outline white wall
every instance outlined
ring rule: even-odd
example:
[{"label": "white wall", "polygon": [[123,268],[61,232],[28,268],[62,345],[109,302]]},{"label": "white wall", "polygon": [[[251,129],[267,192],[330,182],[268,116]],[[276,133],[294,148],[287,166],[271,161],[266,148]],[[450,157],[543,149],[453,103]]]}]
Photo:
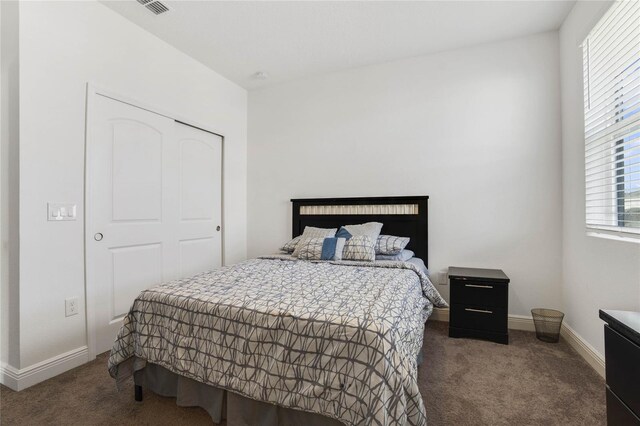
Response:
[{"label": "white wall", "polygon": [[603,323],[598,317],[598,309],[640,310],[640,244],[602,239],[586,235],[585,228],[584,112],[583,105],[582,66],[582,51],[580,44],[609,6],[609,2],[577,2],[562,26],[560,32],[562,101],[563,197],[563,295],[566,323],[570,326],[601,354],[604,354]]},{"label": "white wall", "polygon": [[[430,269],[438,273],[450,265],[502,268],[511,276],[510,313],[529,316],[529,309],[538,305],[564,309],[567,323],[602,353],[602,324],[597,317],[597,308],[640,309],[640,245],[586,237],[584,230],[584,162],[580,41],[604,11],[602,3],[578,2],[560,31],[525,38],[322,75],[250,93],[249,100],[249,144],[247,153],[247,92],[96,2],[20,3],[19,29],[19,121],[20,151],[8,149],[6,113],[17,123],[17,108],[7,108],[5,61],[2,84],[2,240],[17,252],[17,238],[7,239],[5,209],[9,207],[7,159],[15,159],[14,173],[20,173],[20,288],[19,309],[6,300],[18,302],[17,291],[6,299],[8,279],[2,281],[2,360],[20,369],[86,345],[85,314],[64,318],[64,299],[75,295],[84,298],[83,224],[84,120],[85,82],[90,82],[216,128],[225,135],[225,249],[229,264],[250,256],[271,252],[290,237],[290,198],[331,196],[430,195]],[[46,222],[46,202],[77,202],[80,216],[77,222]],[[8,338],[7,315],[16,318]],[[2,1],[3,40],[5,44],[5,5]],[[7,353],[6,340],[21,344]],[[18,183],[14,178],[12,186],[16,202]],[[17,202],[8,210],[18,213]],[[438,287],[446,296],[449,287]]]},{"label": "white wall", "polygon": [[[248,205],[248,251],[250,256],[273,252],[290,237],[291,208],[290,197],[414,195],[430,195],[430,269],[438,273],[450,265],[501,268],[511,277],[510,313],[526,315],[535,306],[561,307],[561,162],[558,33],[550,32],[530,37],[333,73],[249,93]],[[449,287],[438,287],[446,295]]]},{"label": "white wall", "polygon": [[19,279],[18,202],[19,198],[18,169],[19,159],[18,154],[19,144],[19,58],[18,41],[19,29],[18,22],[19,10],[17,2],[3,1],[0,5],[0,26],[1,30],[0,53],[1,76],[0,81],[1,102],[0,107],[0,239],[0,366],[19,362]]},{"label": "white wall", "polygon": [[[65,319],[64,299],[77,295],[84,304],[83,220],[85,95],[85,84],[89,82],[213,128],[226,136],[224,156],[225,202],[225,247],[227,264],[246,258],[246,91],[123,18],[103,5],[92,2],[21,2],[20,8],[20,342],[20,368],[25,367],[86,345],[85,313]],[[47,202],[71,202],[79,205],[79,219],[74,222],[47,222]]]}]

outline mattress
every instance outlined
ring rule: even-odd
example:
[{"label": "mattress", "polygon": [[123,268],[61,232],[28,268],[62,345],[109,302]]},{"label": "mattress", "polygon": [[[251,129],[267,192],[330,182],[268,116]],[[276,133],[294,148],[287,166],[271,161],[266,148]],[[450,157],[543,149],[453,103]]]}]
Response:
[{"label": "mattress", "polygon": [[376,424],[383,425],[426,425],[425,409],[417,385],[417,356],[422,345],[423,327],[434,306],[445,307],[446,303],[422,271],[410,263],[398,262],[375,263],[340,261],[302,261],[286,256],[272,256],[252,260],[165,284],[143,292],[137,297],[120,330],[109,359],[109,373],[120,382],[149,363],[160,366],[178,375],[258,401],[330,417],[348,425]]}]

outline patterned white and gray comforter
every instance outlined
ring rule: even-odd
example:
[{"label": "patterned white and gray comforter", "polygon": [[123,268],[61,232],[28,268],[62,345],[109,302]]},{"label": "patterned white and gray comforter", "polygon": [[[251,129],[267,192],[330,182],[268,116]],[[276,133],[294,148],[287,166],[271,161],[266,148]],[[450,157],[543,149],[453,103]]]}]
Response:
[{"label": "patterned white and gray comforter", "polygon": [[175,373],[261,401],[320,414],[337,419],[348,425],[426,425],[425,411],[417,382],[417,355],[422,345],[424,323],[434,306],[445,307],[446,303],[424,273],[411,264],[400,262],[319,262],[301,261],[285,256],[272,256],[252,260],[155,287],[139,294],[125,319],[109,357],[109,373],[120,382],[147,362],[160,365]]}]

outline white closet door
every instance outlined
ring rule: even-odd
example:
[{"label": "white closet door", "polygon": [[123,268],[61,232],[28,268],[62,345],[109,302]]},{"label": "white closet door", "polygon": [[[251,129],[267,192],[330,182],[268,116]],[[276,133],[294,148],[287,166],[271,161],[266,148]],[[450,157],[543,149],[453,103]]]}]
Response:
[{"label": "white closet door", "polygon": [[123,317],[127,313],[135,297],[143,290],[164,282],[221,266],[221,232],[215,229],[221,224],[221,141],[217,136],[180,124],[169,118],[97,94],[92,107],[88,152],[87,177],[89,188],[87,202],[87,284],[94,296],[93,314],[95,330],[95,354],[110,350]]},{"label": "white closet door", "polygon": [[222,137],[176,122],[175,127],[175,136],[177,143],[180,177],[176,180],[179,184],[179,220],[178,227],[179,257],[178,272],[181,277],[187,277],[199,272],[220,267],[222,262],[222,242],[220,229],[222,210],[221,202],[222,198],[221,166],[222,152]]}]

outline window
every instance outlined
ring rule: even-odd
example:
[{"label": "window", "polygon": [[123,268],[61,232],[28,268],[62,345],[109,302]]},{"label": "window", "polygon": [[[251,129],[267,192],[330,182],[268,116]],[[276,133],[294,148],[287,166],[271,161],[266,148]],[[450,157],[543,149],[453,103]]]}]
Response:
[{"label": "window", "polygon": [[623,235],[640,237],[640,1],[620,1],[614,3],[583,42],[585,135],[586,228],[612,231]]}]

